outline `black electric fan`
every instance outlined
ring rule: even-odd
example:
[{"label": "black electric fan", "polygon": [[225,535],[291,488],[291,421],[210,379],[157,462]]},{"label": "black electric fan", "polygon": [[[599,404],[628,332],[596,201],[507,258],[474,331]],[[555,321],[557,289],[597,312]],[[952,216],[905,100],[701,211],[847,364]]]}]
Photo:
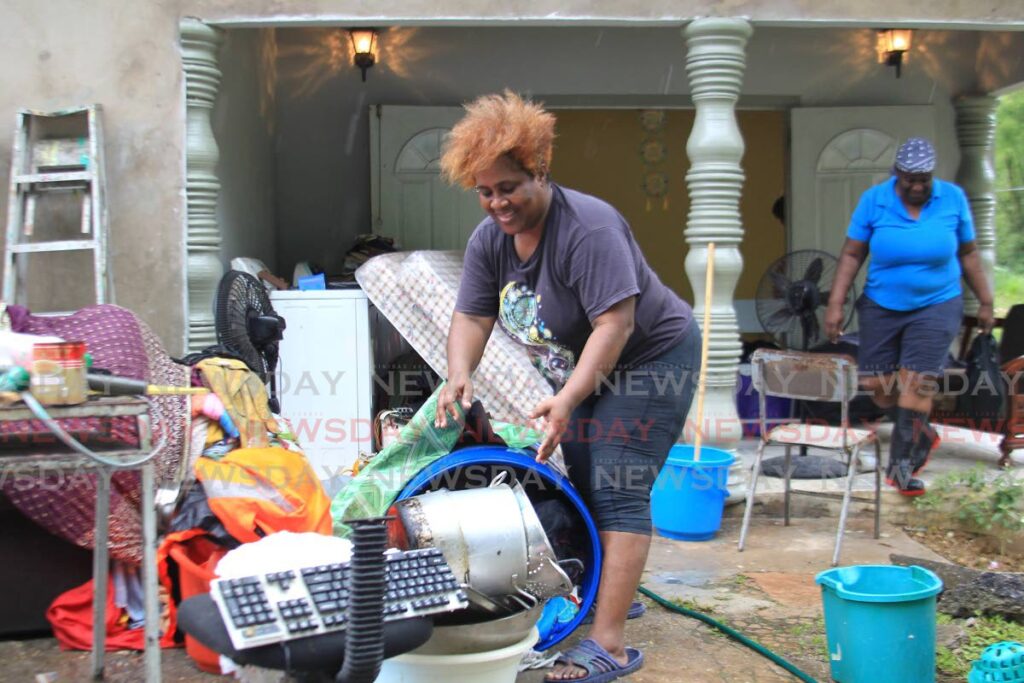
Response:
[{"label": "black electric fan", "polygon": [[[773,336],[779,347],[807,351],[824,340],[824,318],[838,265],[837,259],[829,253],[817,250],[798,250],[782,256],[771,264],[760,280],[755,298],[757,315],[764,330]],[[845,476],[847,467],[833,459],[807,454],[806,446],[800,446],[800,457],[793,461],[792,478],[828,478]],[[762,460],[762,473],[769,476],[784,477],[784,457],[776,457]],[[856,295],[852,282],[843,304],[843,320],[841,328],[845,328],[853,314]],[[803,422],[806,416],[805,404],[797,401],[795,417]]]},{"label": "black electric fan", "polygon": [[215,303],[215,326],[218,343],[241,360],[266,383],[270,385],[270,409],[276,413],[280,410],[276,389],[275,370],[278,362],[279,352],[278,346],[286,326],[285,319],[275,313],[264,285],[251,275],[240,271],[230,270],[223,276],[219,283]]},{"label": "black electric fan", "polygon": [[[799,250],[785,255],[772,263],[760,280],[755,299],[758,318],[765,331],[772,335],[780,347],[806,351],[822,340],[824,332],[824,317],[838,264],[837,259],[826,252],[815,250]],[[848,323],[853,313],[853,303],[856,297],[855,289],[852,284],[843,303],[843,326]]]}]

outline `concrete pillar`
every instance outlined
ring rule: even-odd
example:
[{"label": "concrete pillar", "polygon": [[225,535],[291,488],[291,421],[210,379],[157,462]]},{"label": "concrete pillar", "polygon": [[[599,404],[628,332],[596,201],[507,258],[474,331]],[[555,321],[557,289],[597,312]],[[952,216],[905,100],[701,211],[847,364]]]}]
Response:
[{"label": "concrete pillar", "polygon": [[[682,31],[688,46],[687,73],[696,112],[694,125],[687,143],[687,151],[691,166],[686,177],[690,202],[685,238],[689,246],[685,269],[694,292],[694,309],[697,322],[703,322],[708,242],[716,244],[713,279],[708,363],[703,370],[707,377],[703,422],[704,441],[707,445],[727,449],[735,446],[743,434],[735,406],[736,375],[741,346],[733,301],[734,292],[742,267],[739,245],[743,236],[738,204],[744,176],[740,163],[744,150],[744,143],[736,121],[735,108],[744,76],[746,44],[753,30],[747,20],[732,18],[706,18],[693,21]],[[696,404],[694,400],[688,420],[689,425],[697,424]]]},{"label": "concrete pillar", "polygon": [[219,151],[212,132],[210,116],[219,90],[221,73],[217,67],[217,51],[222,39],[219,31],[195,19],[187,18],[180,22],[182,57],[186,83],[186,188],[187,210],[186,240],[187,328],[185,346],[188,351],[196,351],[216,343],[213,309],[214,296],[223,271],[220,255],[221,237],[216,218],[216,208],[220,184],[216,173]]},{"label": "concrete pillar", "polygon": [[[975,223],[977,245],[990,287],[994,285],[995,247],[995,216],[996,198],[993,190],[995,177],[992,161],[993,144],[995,135],[997,98],[988,96],[970,96],[957,99],[954,103],[956,114],[956,129],[961,155],[956,181],[964,190],[968,198]],[[977,310],[978,302],[969,287],[964,287],[965,313],[974,314]]]}]

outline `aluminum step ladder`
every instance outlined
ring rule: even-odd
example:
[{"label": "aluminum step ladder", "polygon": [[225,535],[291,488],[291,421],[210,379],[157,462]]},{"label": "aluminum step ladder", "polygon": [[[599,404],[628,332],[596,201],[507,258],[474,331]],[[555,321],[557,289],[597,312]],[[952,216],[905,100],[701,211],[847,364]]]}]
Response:
[{"label": "aluminum step ladder", "polygon": [[[100,105],[88,105],[47,113],[22,108],[18,113],[12,153],[2,296],[5,303],[27,304],[28,263],[32,254],[91,251],[93,256],[94,303],[109,303],[112,298],[107,261],[107,219]],[[41,224],[36,221],[40,206],[56,200],[63,202],[55,207],[76,212],[61,230],[43,223],[58,223],[59,211],[47,210]],[[68,222],[73,226],[76,219],[80,225],[77,234],[68,234]]]}]

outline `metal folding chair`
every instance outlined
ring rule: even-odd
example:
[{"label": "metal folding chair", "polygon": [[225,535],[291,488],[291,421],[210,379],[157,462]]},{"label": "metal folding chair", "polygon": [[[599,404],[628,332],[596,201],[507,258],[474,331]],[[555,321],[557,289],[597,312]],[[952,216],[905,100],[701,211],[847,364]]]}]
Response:
[{"label": "metal folding chair", "polygon": [[[784,504],[785,526],[790,525],[790,502],[792,493],[842,500],[842,504],[832,564],[838,564],[850,500],[869,501],[852,495],[853,484],[859,470],[862,446],[873,444],[875,449],[874,520],[874,538],[879,538],[880,518],[881,455],[879,443],[874,428],[850,428],[848,403],[857,393],[857,366],[849,356],[761,349],[752,355],[752,384],[759,394],[759,420],[761,437],[752,469],[738,548],[743,551],[750,522],[755,494],[765,449],[768,445],[777,444],[785,447],[784,474]],[[842,495],[824,491],[793,491],[791,485],[793,446],[826,450],[839,454],[847,468],[846,486]],[[839,426],[801,422],[781,424],[769,430],[766,423],[765,402],[767,395],[802,400],[841,403],[841,420]]]}]

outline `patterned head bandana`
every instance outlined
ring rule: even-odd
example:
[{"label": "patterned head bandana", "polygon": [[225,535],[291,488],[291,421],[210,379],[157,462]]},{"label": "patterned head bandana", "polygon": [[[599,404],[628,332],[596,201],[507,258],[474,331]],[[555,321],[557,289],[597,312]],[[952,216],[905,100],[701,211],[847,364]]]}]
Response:
[{"label": "patterned head bandana", "polygon": [[936,160],[936,154],[933,146],[927,139],[916,137],[908,139],[897,151],[895,161],[895,170],[906,173],[929,173],[934,171]]}]

